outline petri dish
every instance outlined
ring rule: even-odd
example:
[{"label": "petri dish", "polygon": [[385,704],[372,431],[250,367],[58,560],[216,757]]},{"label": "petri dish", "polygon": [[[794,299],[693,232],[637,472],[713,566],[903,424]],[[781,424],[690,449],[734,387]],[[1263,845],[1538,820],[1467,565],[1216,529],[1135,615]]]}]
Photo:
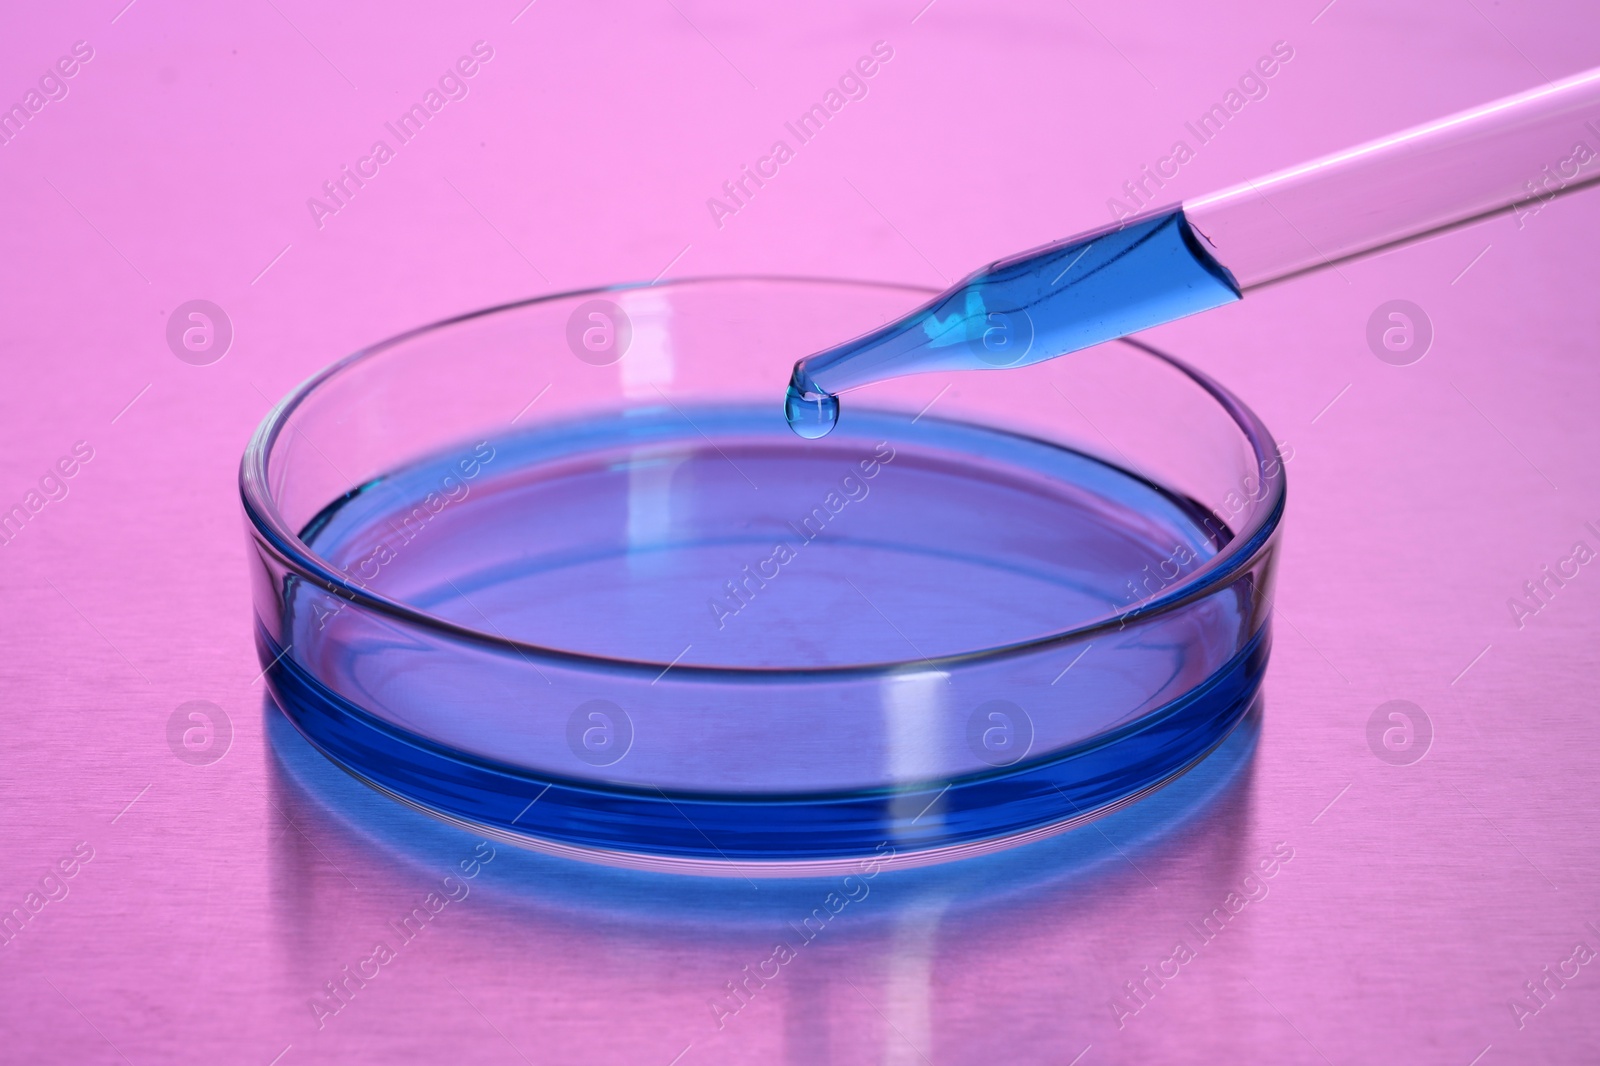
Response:
[{"label": "petri dish", "polygon": [[702,875],[807,876],[946,861],[1038,840],[1127,805],[1191,768],[1231,734],[1256,698],[1270,649],[1271,586],[1289,451],[1241,401],[1200,372],[1144,344],[1126,340],[1023,369],[902,378],[853,391],[836,431],[819,441],[794,436],[783,417],[784,386],[795,358],[896,317],[932,293],[917,287],[827,279],[709,278],[564,293],[495,307],[409,332],[353,354],[307,381],[268,413],[241,462],[258,650],[273,697],[290,722],[331,761],[394,798],[497,839],[588,861]]}]

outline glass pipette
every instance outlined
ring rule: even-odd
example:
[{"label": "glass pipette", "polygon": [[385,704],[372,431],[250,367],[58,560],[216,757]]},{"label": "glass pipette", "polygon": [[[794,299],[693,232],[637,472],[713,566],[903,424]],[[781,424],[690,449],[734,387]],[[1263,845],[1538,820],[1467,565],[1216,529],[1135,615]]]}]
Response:
[{"label": "glass pipette", "polygon": [[901,319],[796,362],[785,404],[790,425],[804,438],[822,437],[838,422],[839,393],[893,377],[931,371],[1009,368],[1032,364],[1240,299],[1247,291],[1467,225],[1508,210],[1518,215],[1600,180],[1600,67],[1584,73],[1210,194],[1137,216],[987,265]]}]

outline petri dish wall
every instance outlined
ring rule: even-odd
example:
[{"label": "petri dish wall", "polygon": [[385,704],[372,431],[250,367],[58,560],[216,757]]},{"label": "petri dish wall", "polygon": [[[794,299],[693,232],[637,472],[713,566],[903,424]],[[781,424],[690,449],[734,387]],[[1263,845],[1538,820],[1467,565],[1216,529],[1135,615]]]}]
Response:
[{"label": "petri dish wall", "polygon": [[240,480],[251,540],[257,646],[276,702],[301,733],[334,762],[397,799],[504,840],[580,859],[693,873],[790,876],[947,860],[1038,839],[1127,804],[1195,764],[1230,734],[1255,698],[1268,655],[1271,579],[1287,462],[1256,416],[1204,375],[1140,343],[1118,342],[1030,368],[902,378],[853,391],[833,435],[802,441],[784,423],[784,388],[794,359],[900,315],[930,295],[920,288],[832,280],[728,278],[595,290],[523,301],[416,330],[353,355],[306,382],[271,412],[246,449]]}]

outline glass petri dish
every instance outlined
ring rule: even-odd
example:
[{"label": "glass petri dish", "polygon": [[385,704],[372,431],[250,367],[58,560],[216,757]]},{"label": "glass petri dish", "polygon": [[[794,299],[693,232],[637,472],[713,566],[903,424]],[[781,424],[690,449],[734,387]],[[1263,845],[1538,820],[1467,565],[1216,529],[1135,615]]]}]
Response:
[{"label": "glass petri dish", "polygon": [[307,381],[271,411],[244,452],[240,483],[250,537],[257,647],[275,701],[299,731],[336,764],[393,797],[480,833],[574,859],[698,874],[809,876],[942,861],[1037,840],[1126,805],[1194,766],[1231,733],[1256,697],[1269,652],[1272,573],[1288,460],[1254,413],[1205,375],[1146,345],[1127,340],[1024,369],[904,378],[851,392],[837,430],[821,441],[800,440],[783,420],[783,389],[795,358],[900,315],[933,293],[917,287],[823,279],[711,278],[563,293],[488,309],[409,332],[353,354]]}]

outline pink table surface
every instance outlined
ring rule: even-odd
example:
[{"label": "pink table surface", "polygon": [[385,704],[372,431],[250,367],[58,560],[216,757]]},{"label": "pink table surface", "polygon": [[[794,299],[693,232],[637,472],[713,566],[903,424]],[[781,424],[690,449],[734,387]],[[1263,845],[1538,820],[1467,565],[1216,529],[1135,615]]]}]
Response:
[{"label": "pink table surface", "polygon": [[[80,440],[94,455],[0,552],[0,668],[7,704],[0,775],[0,908],[28,911],[0,953],[0,1060],[23,1063],[609,1062],[650,1063],[1575,1062],[1600,1058],[1600,972],[1575,945],[1600,950],[1594,717],[1600,575],[1583,566],[1520,626],[1507,603],[1582,542],[1600,549],[1594,236],[1600,195],[1575,198],[1291,284],[1151,335],[1232,385],[1295,450],[1273,655],[1260,738],[1239,769],[1171,796],[1161,832],[1125,818],[974,877],[883,884],[729,1017],[710,1006],[810,904],[766,888],[609,875],[500,848],[472,887],[331,1012],[311,1006],[473,851],[474,838],[403,809],[321,764],[265,701],[253,650],[235,469],[244,441],[276,397],[363,342],[492,301],[616,280],[733,272],[840,275],[938,283],[1000,254],[1102,223],[1107,203],[1280,40],[1294,56],[1165,190],[1177,199],[1585,68],[1600,54],[1600,22],[1591,4],[1503,2],[1230,4],[894,2],[740,5],[718,0],[420,4],[94,0],[8,11],[0,38],[0,101],[20,100],[81,40],[93,51],[0,151],[5,390],[0,405],[0,508],[19,503]],[[720,227],[705,204],[880,40],[894,51],[855,100]],[[494,52],[427,126],[321,226],[306,204],[478,40]],[[237,332],[226,358],[206,367],[179,361],[164,337],[174,307],[199,297],[222,306]],[[1391,366],[1368,349],[1367,318],[1392,298],[1423,307],[1436,336],[1420,363]],[[182,762],[168,745],[168,719],[191,699],[221,706],[234,737],[212,765]],[[1380,760],[1367,737],[1376,707],[1411,700],[1432,724],[1431,749],[1407,766]],[[1192,929],[1235,891],[1255,895],[1212,941]],[[1180,938],[1196,955],[1135,1001],[1124,988],[1162,971]],[[1259,891],[1243,879],[1277,846],[1294,854]]]}]

